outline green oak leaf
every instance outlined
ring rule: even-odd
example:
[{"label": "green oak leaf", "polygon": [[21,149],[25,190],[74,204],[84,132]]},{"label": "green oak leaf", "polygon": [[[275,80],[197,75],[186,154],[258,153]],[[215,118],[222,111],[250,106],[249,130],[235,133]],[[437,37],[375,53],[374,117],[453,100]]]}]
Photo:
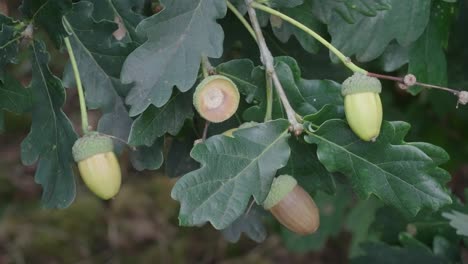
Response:
[{"label": "green oak leaf", "polygon": [[[447,64],[446,56],[444,50],[448,41],[448,32],[450,32],[451,22],[455,14],[449,11],[452,8],[453,4],[443,3],[437,3],[432,9],[430,20],[426,29],[416,42],[411,45],[409,51],[409,65],[408,72],[417,76],[418,81],[436,85],[447,86],[448,79]],[[408,90],[411,94],[415,95],[422,91],[423,88],[419,86],[411,86]]]},{"label": "green oak leaf", "polygon": [[[131,47],[122,46],[111,34],[117,29],[117,25],[112,21],[103,20],[96,22],[92,15],[95,9],[94,4],[84,1],[74,4],[72,12],[67,15],[66,18],[71,27],[70,30],[71,36],[69,37],[77,62],[78,67],[85,91],[86,100],[88,108],[93,109],[100,109],[103,113],[98,125],[98,130],[103,133],[112,135],[122,139],[128,138],[129,131],[132,123],[122,97],[126,95],[128,87],[120,82],[119,76],[122,65],[126,57],[131,51]],[[72,73],[70,64],[65,73],[71,79]]]},{"label": "green oak leaf", "polygon": [[348,23],[355,23],[360,16],[364,16],[373,17],[377,15],[379,11],[383,10],[387,10],[391,8],[390,4],[391,0],[308,0],[312,2],[312,13],[323,23],[327,24],[331,22],[333,15],[337,14]]},{"label": "green oak leaf", "polygon": [[[301,71],[296,61],[292,57],[283,56],[275,58],[275,69],[285,92],[292,106],[297,113],[304,116],[315,114],[326,105],[330,105],[327,110],[329,115],[333,112],[335,118],[340,118],[344,116],[343,103],[343,99],[341,95],[341,85],[335,82],[327,80],[308,80],[301,78]],[[253,96],[254,100],[259,101],[259,105],[252,106],[242,115],[246,120],[261,121],[266,111],[266,94],[265,89],[257,89]],[[262,67],[256,67],[252,73],[253,81],[257,87],[265,87],[265,74]],[[275,95],[273,105],[273,118],[285,117],[279,98]]]},{"label": "green oak leaf", "polygon": [[165,171],[168,177],[172,178],[179,177],[200,167],[199,163],[198,163],[190,156],[190,152],[193,146],[196,139],[195,136],[192,137],[188,136],[181,139],[175,138],[173,139],[168,152],[165,162]]},{"label": "green oak leaf", "polygon": [[378,59],[378,63],[381,69],[386,72],[392,72],[397,70],[409,62],[409,47],[404,47],[400,45],[393,40],[387,47],[383,53]]},{"label": "green oak leaf", "polygon": [[316,146],[304,143],[301,139],[291,137],[288,142],[291,149],[291,154],[289,159],[287,165],[278,171],[278,174],[285,174],[293,176],[304,189],[309,193],[314,193],[320,190],[329,194],[335,193],[336,188],[336,184],[332,174],[328,172],[324,166],[320,163],[316,154]]},{"label": "green oak leaf", "polygon": [[132,151],[130,156],[130,160],[134,168],[139,171],[148,170],[155,170],[160,168],[162,164],[164,159],[163,157],[163,153],[164,137],[161,137],[156,140],[152,146],[139,146],[136,150]]},{"label": "green oak leaf", "polygon": [[20,9],[24,16],[32,20],[35,25],[39,25],[43,27],[51,37],[54,42],[56,46],[61,47],[63,40],[63,38],[68,36],[68,32],[66,31],[62,22],[62,18],[71,10],[72,4],[72,0],[23,0]]},{"label": "green oak leaf", "polygon": [[176,92],[166,104],[160,108],[152,106],[146,109],[144,113],[137,118],[134,122],[131,129],[128,142],[132,145],[137,146],[142,145],[151,146],[156,139],[162,136],[166,133],[173,135],[177,134],[183,126],[186,119],[191,119],[193,116],[193,110],[192,103],[193,97],[192,93],[186,93]]},{"label": "green oak leaf", "polygon": [[[371,17],[360,15],[356,15],[355,23],[350,24],[339,15],[334,14],[328,24],[328,30],[332,38],[332,44],[346,55],[349,56],[355,55],[358,61],[365,62],[370,61],[378,57],[383,53],[390,42],[395,39],[403,46],[407,46],[419,38],[422,34],[429,21],[431,1],[423,0],[406,1],[394,0],[388,0],[389,8],[384,10],[379,10],[375,16]],[[334,55],[333,60],[338,60]]]},{"label": "green oak leaf", "polygon": [[43,186],[42,203],[44,207],[53,208],[64,208],[69,206],[75,197],[76,190],[72,166],[74,162],[71,149],[77,137],[69,120],[61,109],[65,101],[65,92],[60,80],[51,73],[48,67],[49,56],[43,43],[34,41],[31,46],[32,58],[32,79],[30,87],[32,94],[32,126],[30,132],[21,145],[21,154],[22,162],[26,165],[31,165],[39,160],[35,177],[35,181]]},{"label": "green oak leaf", "polygon": [[373,263],[386,264],[396,264],[394,263],[403,264],[425,263],[430,264],[445,264],[447,260],[444,258],[437,256],[426,250],[418,248],[410,247],[412,248],[402,248],[390,246],[380,242],[375,242],[373,243],[366,243],[361,247],[365,251],[364,255],[353,258],[350,263],[355,264],[369,264]]},{"label": "green oak leaf", "polygon": [[0,82],[3,81],[4,75],[4,67],[8,64],[17,62],[17,58],[19,48],[20,40],[19,36],[21,32],[15,27],[16,23],[12,18],[0,14]]},{"label": "green oak leaf", "polygon": [[240,93],[246,96],[246,102],[251,103],[254,99],[255,92],[258,88],[253,82],[252,76],[252,72],[254,68],[254,65],[252,61],[248,59],[236,59],[218,65],[215,69],[216,73],[227,77],[231,79],[235,83],[238,88]]},{"label": "green oak leaf", "polygon": [[365,241],[374,240],[378,239],[376,235],[370,232],[370,228],[375,219],[376,213],[378,209],[383,205],[377,198],[371,197],[370,199],[358,201],[353,207],[349,213],[346,218],[345,229],[352,234],[352,239],[350,247],[350,256],[353,257],[359,255],[363,253],[359,246],[359,245]]},{"label": "green oak leaf", "polygon": [[[372,143],[360,141],[343,120],[329,120],[321,125],[318,130],[306,136],[306,142],[318,145],[317,155],[322,163],[330,172],[340,172],[350,177],[353,186],[357,192],[362,197],[366,198],[373,194],[380,198],[385,203],[394,206],[405,214],[414,216],[424,207],[435,211],[443,206],[451,203],[451,199],[438,180],[432,177],[434,170],[438,170],[436,162],[423,151],[417,147],[404,143],[404,137],[409,129],[409,124],[402,122],[383,122],[381,133],[376,142]],[[443,149],[433,146],[435,152],[445,152]]]},{"label": "green oak leaf", "polygon": [[[258,87],[253,94],[252,94],[247,98],[253,98],[253,102],[255,105],[249,107],[242,113],[242,117],[245,121],[249,121],[262,122],[265,117],[267,105],[266,94],[266,88],[265,71],[262,66],[258,66],[253,69],[252,74],[252,81],[255,86]],[[277,94],[276,89],[272,86],[273,97],[272,106],[272,118],[275,119],[282,118],[286,118],[286,114],[282,106],[280,99]],[[278,72],[278,70],[275,65],[276,72]]]},{"label": "green oak leaf", "polygon": [[227,8],[225,1],[211,0],[162,0],[161,4],[165,7],[162,11],[142,21],[137,28],[138,33],[147,37],[147,41],[128,56],[123,67],[121,76],[124,83],[130,83],[134,84],[125,101],[131,106],[130,115],[134,116],[140,114],[151,104],[161,107],[169,100],[174,86],[183,92],[188,91],[196,82],[202,56],[213,58],[219,58],[222,54],[223,49],[222,42],[224,38],[223,30],[216,20],[225,16]]},{"label": "green oak leaf", "polygon": [[[308,52],[313,53],[317,53],[319,49],[319,43],[312,37],[300,29],[287,22],[284,21],[280,18],[275,16],[271,16],[270,21],[273,31],[275,35],[281,42],[285,43],[289,40],[292,35],[294,35],[304,49]],[[282,8],[278,10],[286,15],[295,19],[314,31],[318,32],[322,31],[322,25],[313,15],[312,17],[310,13],[312,9],[312,1],[306,1],[301,5],[291,8]]]},{"label": "green oak leaf", "polygon": [[452,212],[445,212],[441,215],[446,219],[450,220],[450,225],[454,228],[455,228],[458,235],[467,236],[468,238],[468,215],[454,210],[450,211]]},{"label": "green oak leaf", "polygon": [[139,23],[146,17],[142,14],[147,4],[147,0],[87,0],[92,2],[95,7],[94,9],[93,16],[96,21],[105,20],[113,21],[117,23],[121,23],[123,27],[125,34],[123,37],[122,41],[127,42],[136,42],[137,45],[141,45],[144,40],[136,32],[136,28]]},{"label": "green oak leaf", "polygon": [[286,165],[290,152],[287,142],[289,136],[288,131],[289,123],[282,119],[259,124],[251,128],[241,129],[234,132],[234,138],[221,135],[211,137],[204,142],[196,145],[190,155],[203,166],[199,169],[188,173],[178,180],[173,189],[171,195],[173,199],[180,201],[181,205],[179,216],[180,225],[198,225],[209,221],[217,229],[225,229],[246,211],[251,195],[259,205],[264,201],[269,191],[273,179],[278,169]]},{"label": "green oak leaf", "polygon": [[228,242],[235,243],[239,241],[242,234],[243,233],[255,242],[259,243],[265,240],[267,235],[266,229],[262,222],[262,217],[264,212],[260,206],[254,205],[249,211],[242,215],[226,228],[221,230],[223,236]]},{"label": "green oak leaf", "polygon": [[292,251],[297,252],[318,251],[323,248],[330,237],[336,237],[341,231],[341,227],[345,219],[346,210],[352,200],[352,193],[342,185],[340,185],[335,195],[329,195],[319,191],[313,198],[320,212],[320,227],[314,234],[302,236],[294,233],[283,227],[281,229],[281,235],[287,248]]},{"label": "green oak leaf", "polygon": [[21,113],[28,112],[31,108],[31,89],[26,88],[22,86],[20,82],[7,73],[4,77],[3,82],[0,82],[0,110],[4,110],[17,113]]}]

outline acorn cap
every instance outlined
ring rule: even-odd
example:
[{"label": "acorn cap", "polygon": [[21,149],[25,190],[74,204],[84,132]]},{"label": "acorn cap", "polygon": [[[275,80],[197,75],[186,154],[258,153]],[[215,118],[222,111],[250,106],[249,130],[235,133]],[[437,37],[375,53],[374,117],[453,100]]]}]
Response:
[{"label": "acorn cap", "polygon": [[349,77],[343,82],[342,87],[342,95],[345,96],[351,94],[370,92],[381,93],[382,87],[380,82],[377,78],[368,76],[364,74],[359,73],[355,73],[350,77]]},{"label": "acorn cap", "polygon": [[267,197],[263,203],[263,207],[267,210],[268,210],[273,207],[281,201],[286,195],[292,191],[297,184],[297,182],[295,178],[289,175],[281,175],[276,178],[274,178],[270,191],[267,196]]},{"label": "acorn cap", "polygon": [[223,122],[232,116],[237,110],[239,103],[240,95],[236,85],[229,78],[219,75],[213,75],[204,79],[196,88],[193,99],[194,106],[200,115],[205,119],[211,122],[216,123]]},{"label": "acorn cap", "polygon": [[97,154],[111,152],[113,151],[113,144],[112,140],[107,136],[101,135],[95,132],[96,133],[91,133],[80,138],[75,142],[72,148],[72,152],[75,162],[79,162]]}]

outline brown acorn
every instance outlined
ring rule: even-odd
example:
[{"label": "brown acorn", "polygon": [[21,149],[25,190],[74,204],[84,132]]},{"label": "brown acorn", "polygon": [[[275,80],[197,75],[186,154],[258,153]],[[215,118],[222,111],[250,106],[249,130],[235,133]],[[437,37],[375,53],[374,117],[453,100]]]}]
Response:
[{"label": "brown acorn", "polygon": [[269,193],[263,204],[264,208],[271,212],[279,222],[293,232],[302,235],[313,234],[318,228],[320,223],[319,215],[319,211],[315,203],[311,197],[302,187],[298,185],[296,180],[291,175],[281,175],[274,179]]}]

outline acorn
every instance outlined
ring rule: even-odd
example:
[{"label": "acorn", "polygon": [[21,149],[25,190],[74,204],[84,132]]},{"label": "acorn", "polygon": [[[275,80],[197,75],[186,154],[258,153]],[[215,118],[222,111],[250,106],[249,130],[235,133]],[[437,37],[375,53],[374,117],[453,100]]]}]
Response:
[{"label": "acorn", "polygon": [[75,162],[77,162],[81,177],[89,189],[102,199],[107,200],[113,197],[119,192],[121,184],[121,172],[119,163],[113,150],[113,142],[109,137],[95,133],[90,133],[76,140],[73,146],[72,151]]},{"label": "acorn", "polygon": [[215,123],[220,123],[230,118],[237,110],[239,104],[240,96],[237,86],[229,78],[219,75],[213,75],[204,79],[196,88],[193,99],[193,102],[196,109],[201,116],[208,121]]},{"label": "acorn", "polygon": [[274,179],[269,193],[263,204],[263,207],[271,212],[279,222],[293,232],[300,235],[305,235],[314,233],[318,229],[320,222],[319,211],[315,203],[311,197],[302,187],[298,185],[296,180],[291,175],[281,175]]},{"label": "acorn", "polygon": [[379,135],[382,122],[382,105],[379,94],[381,92],[382,88],[380,81],[376,78],[359,73],[355,73],[344,81],[342,85],[342,94],[344,97],[344,104],[346,119],[353,132],[360,138],[365,141],[375,141]]}]

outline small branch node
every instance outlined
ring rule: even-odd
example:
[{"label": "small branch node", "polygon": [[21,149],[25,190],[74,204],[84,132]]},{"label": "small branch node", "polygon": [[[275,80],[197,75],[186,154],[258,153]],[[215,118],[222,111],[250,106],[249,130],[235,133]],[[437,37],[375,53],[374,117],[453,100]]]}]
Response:
[{"label": "small branch node", "polygon": [[466,105],[468,102],[468,91],[460,91],[458,94],[458,103],[464,105]]},{"label": "small branch node", "polygon": [[415,75],[411,74],[406,74],[408,75],[405,75],[403,79],[403,83],[408,87],[410,87],[416,84],[417,83],[417,79]]}]

